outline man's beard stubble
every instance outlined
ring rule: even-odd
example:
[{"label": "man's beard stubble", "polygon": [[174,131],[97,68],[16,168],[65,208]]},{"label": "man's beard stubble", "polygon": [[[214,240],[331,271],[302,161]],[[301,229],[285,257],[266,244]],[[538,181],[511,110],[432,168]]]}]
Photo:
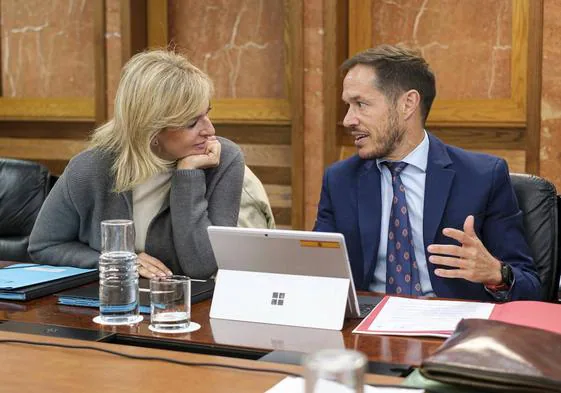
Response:
[{"label": "man's beard stubble", "polygon": [[[377,130],[377,135],[371,135],[372,138],[376,138],[375,142],[375,150],[368,153],[366,157],[361,157],[364,159],[382,159],[392,154],[398,145],[400,145],[403,140],[406,133],[406,128],[400,125],[397,113],[395,110],[390,110],[388,116],[388,121],[383,130]],[[379,146],[377,150],[376,146]]]}]

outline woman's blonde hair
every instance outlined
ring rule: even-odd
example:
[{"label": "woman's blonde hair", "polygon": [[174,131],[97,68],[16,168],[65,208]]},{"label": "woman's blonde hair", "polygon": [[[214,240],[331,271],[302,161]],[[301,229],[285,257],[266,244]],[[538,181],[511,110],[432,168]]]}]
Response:
[{"label": "woman's blonde hair", "polygon": [[112,172],[115,178],[115,192],[127,191],[173,164],[156,156],[151,149],[151,143],[158,133],[167,127],[174,128],[185,127],[187,123],[201,113],[208,105],[213,92],[212,82],[206,74],[193,65],[182,55],[167,50],[154,50],[136,54],[123,67],[115,99],[113,119],[93,131],[89,147],[97,148],[109,153],[113,158]]}]

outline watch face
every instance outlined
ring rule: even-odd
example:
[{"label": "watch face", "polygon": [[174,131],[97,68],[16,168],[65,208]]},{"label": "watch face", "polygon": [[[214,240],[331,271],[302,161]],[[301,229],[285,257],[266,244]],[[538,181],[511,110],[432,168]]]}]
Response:
[{"label": "watch face", "polygon": [[513,279],[513,274],[511,266],[507,264],[503,263],[501,267],[501,272],[502,282],[508,286],[512,285]]}]

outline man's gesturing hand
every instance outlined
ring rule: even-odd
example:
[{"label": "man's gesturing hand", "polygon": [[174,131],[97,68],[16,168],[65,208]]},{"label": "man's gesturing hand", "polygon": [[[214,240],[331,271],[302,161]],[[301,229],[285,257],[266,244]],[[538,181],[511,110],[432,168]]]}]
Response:
[{"label": "man's gesturing hand", "polygon": [[443,229],[443,234],[459,242],[460,246],[452,245],[443,245],[435,244],[429,245],[427,249],[429,253],[434,254],[429,257],[429,261],[436,265],[447,266],[455,269],[445,269],[439,268],[435,269],[435,274],[440,277],[449,278],[462,278],[470,281],[487,285],[496,285],[500,284],[502,280],[500,271],[501,267],[500,261],[493,257],[488,251],[475,232],[474,225],[474,217],[471,215],[466,218],[463,228],[463,231],[452,228],[447,228]]}]

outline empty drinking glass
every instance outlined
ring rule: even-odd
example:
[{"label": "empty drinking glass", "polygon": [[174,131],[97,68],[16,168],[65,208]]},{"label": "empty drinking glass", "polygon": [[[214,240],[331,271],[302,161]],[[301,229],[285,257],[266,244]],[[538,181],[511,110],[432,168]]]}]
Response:
[{"label": "empty drinking glass", "polygon": [[305,368],[305,393],[317,393],[325,391],[333,391],[349,393],[363,393],[364,389],[364,373],[367,360],[365,355],[359,352],[353,350],[339,349],[328,349],[318,351],[306,356],[303,363]]},{"label": "empty drinking glass", "polygon": [[105,220],[101,222],[101,252],[102,254],[114,252],[126,252],[135,253],[135,235],[134,224],[132,220],[120,219],[114,220]]},{"label": "empty drinking glass", "polygon": [[189,277],[177,275],[162,277],[151,277],[150,284],[151,316],[151,329],[155,331],[172,333],[185,331],[189,327],[191,316],[191,282]]}]

